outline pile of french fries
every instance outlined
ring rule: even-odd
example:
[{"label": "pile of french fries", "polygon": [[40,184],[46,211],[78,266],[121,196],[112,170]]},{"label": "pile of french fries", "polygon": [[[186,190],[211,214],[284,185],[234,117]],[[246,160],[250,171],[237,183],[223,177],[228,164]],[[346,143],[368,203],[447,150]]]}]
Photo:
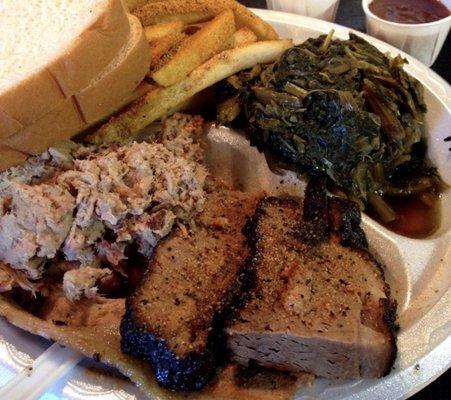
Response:
[{"label": "pile of french fries", "polygon": [[105,144],[134,138],[151,123],[175,112],[189,108],[196,94],[231,75],[259,64],[271,62],[278,58],[292,44],[291,40],[280,40],[272,27],[239,3],[233,0],[124,0],[131,11],[141,20],[150,46],[152,59],[147,79],[151,87],[142,97],[87,137],[88,141],[95,144]]}]

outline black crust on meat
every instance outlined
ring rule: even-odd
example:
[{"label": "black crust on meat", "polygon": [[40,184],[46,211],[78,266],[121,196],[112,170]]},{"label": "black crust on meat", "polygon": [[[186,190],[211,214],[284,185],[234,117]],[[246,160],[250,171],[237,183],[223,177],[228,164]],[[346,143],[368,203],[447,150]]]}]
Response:
[{"label": "black crust on meat", "polygon": [[307,244],[311,246],[317,245],[329,239],[332,231],[337,232],[340,238],[341,245],[357,249],[368,249],[368,243],[365,234],[360,226],[361,220],[361,214],[359,208],[354,202],[347,200],[328,196],[327,192],[326,181],[325,177],[315,177],[310,180],[306,188],[303,206],[303,219],[299,225],[299,239]]},{"label": "black crust on meat", "polygon": [[[256,210],[253,216],[249,218],[242,230],[243,235],[246,237],[247,243],[251,251],[251,255],[247,264],[254,264],[255,252],[256,246],[260,238],[260,236],[256,234],[257,230],[257,226],[261,218],[262,218],[266,215],[266,211],[263,209],[267,205],[278,205],[282,206],[288,203],[295,207],[301,207],[301,205],[298,201],[291,199],[286,199],[270,196],[272,197],[266,197],[259,202]],[[247,266],[253,271],[253,275],[255,279],[255,266]],[[295,234],[296,232],[292,232]]]},{"label": "black crust on meat", "polygon": [[391,359],[386,371],[385,370],[384,376],[388,375],[391,371],[395,362],[397,355],[396,332],[398,328],[396,324],[397,302],[390,300],[390,291],[387,284],[385,286],[385,291],[388,299],[384,299],[384,307],[385,311],[384,316],[384,320],[390,332],[390,341],[392,345],[391,347],[392,349]]},{"label": "black crust on meat", "polygon": [[383,301],[384,315],[383,317],[389,331],[392,352],[391,356],[391,360],[383,376],[389,375],[397,356],[396,331],[397,330],[396,323],[397,303],[391,299],[391,294],[389,286],[386,282],[384,270],[381,265],[368,250],[368,242],[365,234],[361,226],[361,213],[357,205],[353,202],[348,200],[336,198],[329,199],[329,208],[330,224],[331,228],[337,232],[340,239],[341,245],[351,248],[364,254],[373,261],[380,272],[385,283],[384,288],[386,299],[380,299]]},{"label": "black crust on meat", "polygon": [[[394,365],[397,355],[398,351],[397,344],[397,332],[399,328],[396,321],[397,317],[397,307],[398,305],[396,300],[392,299],[391,295],[391,291],[389,286],[385,278],[385,273],[383,268],[379,261],[375,260],[378,268],[382,276],[384,283],[384,292],[386,296],[386,299],[381,299],[384,303],[384,314],[383,319],[386,324],[389,331],[392,352],[390,361],[385,372],[383,376],[388,375],[391,371]],[[374,259],[373,255],[367,250],[360,250],[367,253],[370,257]]]},{"label": "black crust on meat", "polygon": [[393,300],[391,296],[391,290],[385,278],[385,273],[383,268],[379,261],[365,248],[354,248],[355,251],[359,252],[369,258],[375,265],[381,274],[384,284],[384,288],[383,288],[386,298],[380,300],[383,304],[384,312],[383,319],[386,324],[390,338],[391,348],[392,352],[390,356],[390,361],[387,366],[387,369],[384,371],[383,376],[388,375],[392,369],[396,359],[398,350],[397,347],[397,333],[398,328],[396,320],[397,316],[397,304],[396,300]]},{"label": "black crust on meat", "polygon": [[[301,205],[298,201],[291,199],[272,197],[262,198],[258,204],[255,212],[253,216],[249,218],[242,230],[243,235],[246,237],[247,243],[250,249],[250,255],[246,263],[249,272],[248,275],[248,285],[243,293],[240,306],[244,306],[247,301],[253,296],[259,296],[259,290],[257,283],[256,265],[258,264],[258,259],[260,255],[257,250],[257,245],[261,237],[258,233],[258,229],[257,228],[260,220],[266,216],[265,206],[270,205],[278,205],[282,206],[288,203],[294,207],[301,207]],[[294,230],[293,235],[298,236],[299,232]]]},{"label": "black crust on meat", "polygon": [[[398,327],[396,322],[397,308],[397,302],[391,299],[391,291],[385,279],[384,271],[381,265],[368,250],[368,244],[366,236],[360,225],[361,221],[361,214],[357,205],[350,201],[337,198],[328,198],[328,212],[330,220],[328,225],[330,229],[334,230],[338,233],[342,245],[352,248],[356,251],[360,252],[375,262],[376,267],[380,270],[383,279],[385,283],[384,288],[386,299],[381,299],[384,304],[384,315],[383,317],[389,331],[392,353],[390,357],[390,361],[383,376],[388,375],[391,371],[397,356],[397,345],[396,334]],[[291,199],[283,199],[275,197],[267,197],[259,201],[255,214],[250,218],[243,229],[243,233],[246,237],[251,251],[250,263],[253,265],[249,267],[253,272],[255,277],[255,267],[258,263],[259,256],[257,249],[258,242],[261,238],[257,228],[260,221],[266,214],[265,207],[268,205],[288,205],[300,207],[300,203]],[[254,296],[259,297],[258,288],[255,284],[249,287],[254,290]],[[299,240],[303,240],[298,235],[299,231],[295,230],[293,233]],[[326,233],[328,237],[331,232]],[[341,214],[337,215],[338,210]],[[302,220],[299,225],[302,226]]]},{"label": "black crust on meat", "polygon": [[[355,251],[358,251],[365,255],[373,261],[380,272],[384,283],[384,291],[386,298],[384,299],[380,299],[383,303],[384,312],[383,319],[386,324],[390,338],[392,353],[390,356],[390,361],[387,366],[387,368],[383,375],[384,376],[388,375],[391,371],[394,365],[397,355],[398,350],[397,345],[397,333],[398,327],[396,319],[397,317],[397,302],[391,296],[391,291],[385,277],[385,272],[380,262],[371,254],[367,248],[355,248]],[[366,240],[365,232],[362,232]]]},{"label": "black crust on meat", "polygon": [[[256,250],[259,239],[256,228],[261,218],[266,215],[264,207],[271,204],[284,205],[290,202],[293,207],[301,207],[300,203],[294,200],[267,197],[259,202],[255,214],[249,218],[242,231],[251,250],[251,255],[245,262],[234,286],[234,290],[228,296],[221,311],[214,316],[212,329],[206,349],[201,353],[191,353],[186,357],[180,358],[166,346],[164,340],[141,328],[138,322],[134,320],[132,309],[126,302],[126,311],[120,326],[122,351],[152,364],[158,384],[170,390],[187,391],[200,390],[214,378],[217,367],[226,361],[227,355],[223,331],[223,327],[232,319],[248,299],[251,292],[258,297],[258,290],[255,286],[256,282],[255,269],[259,255]],[[360,226],[360,213],[357,207],[350,202],[343,201],[339,199],[326,199],[326,204],[331,206],[321,207],[326,212],[319,215],[322,225],[326,216],[327,232],[323,226],[320,238],[329,237],[332,229],[337,231],[343,244],[354,248],[365,253],[372,258],[371,254],[367,250],[366,236]],[[384,304],[384,319],[390,331],[393,351],[391,357],[392,361],[387,369],[386,374],[388,374],[396,357],[396,340],[395,331],[396,303],[386,300]],[[332,209],[340,211],[339,226],[337,230],[330,214]],[[314,197],[310,197],[311,207],[320,207]],[[310,213],[310,221],[319,217],[314,213]],[[292,233],[302,240],[299,236],[299,229]],[[386,285],[387,298],[390,295],[388,285]],[[321,190],[322,183],[315,188]],[[299,221],[301,227],[303,221]],[[312,190],[311,194],[316,192]]]},{"label": "black crust on meat", "polygon": [[214,378],[217,367],[226,361],[227,357],[223,328],[228,321],[234,317],[236,312],[242,307],[250,290],[255,282],[255,275],[250,257],[245,261],[233,287],[234,291],[230,292],[224,302],[224,308],[214,316],[211,331],[206,349],[202,353],[192,352],[186,357],[179,357],[165,345],[165,341],[139,326],[139,322],[135,321],[131,305],[126,301],[126,312],[122,319],[120,327],[122,352],[150,363],[153,367],[157,383],[167,389],[177,391],[199,391]]},{"label": "black crust on meat", "polygon": [[338,232],[341,245],[357,249],[368,249],[368,243],[365,234],[360,225],[361,221],[361,214],[357,205],[352,201],[336,198],[329,199],[329,215],[331,227],[334,230]]},{"label": "black crust on meat", "polygon": [[303,209],[303,219],[300,223],[299,232],[299,239],[309,245],[313,246],[325,241],[330,237],[330,231],[328,211],[328,199],[326,185],[326,180],[322,177],[310,179],[306,188]]},{"label": "black crust on meat", "polygon": [[170,350],[165,346],[165,341],[155,336],[149,332],[139,327],[134,321],[131,308],[127,305],[125,314],[121,322],[120,328],[121,336],[121,348],[122,352],[151,363],[154,368],[155,378],[158,384],[168,389],[185,391],[198,390],[207,384],[214,375],[215,371],[215,364],[212,352],[208,350],[203,353],[192,353],[184,358],[179,358]]}]

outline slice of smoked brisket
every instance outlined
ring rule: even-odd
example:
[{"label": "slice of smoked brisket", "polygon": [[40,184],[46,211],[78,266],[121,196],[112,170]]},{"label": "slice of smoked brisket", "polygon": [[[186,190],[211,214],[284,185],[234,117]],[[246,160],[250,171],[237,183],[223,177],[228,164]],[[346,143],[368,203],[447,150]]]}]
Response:
[{"label": "slice of smoked brisket", "polygon": [[396,356],[396,346],[394,332],[395,305],[390,301],[389,290],[380,267],[368,250],[365,236],[360,227],[360,214],[354,203],[324,196],[321,191],[325,191],[324,182],[316,181],[308,185],[304,209],[297,201],[268,198],[261,201],[247,232],[254,253],[253,262],[257,284],[248,302],[227,329],[227,343],[235,361],[244,365],[251,363],[291,371],[306,371],[327,378],[381,377],[389,372]]},{"label": "slice of smoked brisket", "polygon": [[247,219],[254,214],[258,200],[256,195],[221,189],[208,194],[204,210],[199,219],[197,228],[191,233],[183,234],[181,230],[177,231],[159,245],[147,273],[133,295],[126,302],[126,312],[121,325],[122,351],[152,364],[157,382],[166,388],[185,391],[201,389],[214,375],[225,340],[220,340],[225,320],[240,301],[242,292],[249,277],[245,262],[250,252],[242,229]]}]

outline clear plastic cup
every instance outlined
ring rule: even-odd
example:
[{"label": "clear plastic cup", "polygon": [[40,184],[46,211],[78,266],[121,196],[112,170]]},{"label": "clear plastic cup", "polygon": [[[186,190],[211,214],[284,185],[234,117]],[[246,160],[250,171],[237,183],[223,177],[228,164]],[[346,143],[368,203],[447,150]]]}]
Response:
[{"label": "clear plastic cup", "polygon": [[[417,24],[413,24],[397,23],[384,20],[374,14],[370,11],[369,5],[373,0],[362,0],[362,6],[366,16],[366,23],[367,33],[395,46],[416,58],[428,66],[432,65],[436,59],[445,41],[451,26],[451,15],[443,19],[429,23]],[[449,9],[451,6],[451,0],[441,0]]]},{"label": "clear plastic cup", "polygon": [[335,19],[339,3],[339,0],[267,0],[267,5],[268,9],[279,11],[283,11],[307,16],[333,22]]}]

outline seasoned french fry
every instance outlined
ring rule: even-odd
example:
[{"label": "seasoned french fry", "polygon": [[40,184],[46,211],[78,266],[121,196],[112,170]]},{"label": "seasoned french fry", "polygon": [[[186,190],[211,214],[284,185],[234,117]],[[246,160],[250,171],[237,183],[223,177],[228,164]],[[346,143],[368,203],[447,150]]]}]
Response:
[{"label": "seasoned french fry", "polygon": [[182,43],[175,54],[157,70],[152,74],[152,78],[159,84],[166,87],[174,84],[184,79],[189,73],[216,54],[233,46],[233,34],[235,30],[234,12],[228,10],[221,13]]},{"label": "seasoned french fry", "polygon": [[239,47],[249,43],[252,43],[257,41],[257,37],[254,33],[253,31],[248,28],[241,28],[234,33],[233,37],[234,43],[233,42],[233,47]]},{"label": "seasoned french fry", "polygon": [[166,36],[173,34],[181,33],[184,27],[183,21],[178,20],[169,22],[156,24],[145,28],[145,34],[148,41],[151,42],[165,37]]},{"label": "seasoned french fry", "polygon": [[165,1],[163,0],[123,0],[123,2],[126,8],[131,11],[139,7],[141,7],[145,5],[146,4],[154,2]]},{"label": "seasoned french fry", "polygon": [[191,35],[195,33],[205,26],[206,23],[209,23],[207,22],[198,22],[193,24],[187,25],[186,24],[183,31],[189,35]]},{"label": "seasoned french fry", "polygon": [[[165,60],[169,59],[172,55],[177,49],[179,44],[189,37],[184,32],[176,32],[176,33],[168,35],[158,40],[154,41],[150,43],[151,58],[150,71],[157,69],[160,65],[164,65]],[[149,72],[149,76],[151,76],[153,72]]]},{"label": "seasoned french fry", "polygon": [[233,10],[235,15],[235,20],[238,28],[247,27],[253,31],[259,40],[270,40],[277,39],[278,35],[270,25],[254,14],[244,6],[233,0],[168,0],[149,3],[142,6],[134,10],[134,14],[140,19],[144,26],[175,19],[181,19],[188,24],[204,21],[220,13],[225,10]]},{"label": "seasoned french fry", "polygon": [[278,40],[251,43],[238,48],[230,49],[216,55],[196,69],[184,80],[172,86],[165,88],[159,88],[151,91],[129,107],[125,112],[112,119],[87,138],[89,142],[97,144],[106,144],[134,137],[149,124],[164,116],[180,110],[185,103],[197,93],[219,81],[242,70],[250,68],[259,63],[266,63],[274,61],[288,48],[293,45],[291,40]]},{"label": "seasoned french fry", "polygon": [[163,14],[154,20],[161,22],[162,23],[176,21],[183,21],[186,25],[199,23],[201,22],[205,22],[212,19],[216,15],[212,13],[207,11],[198,11],[200,12],[181,13],[167,14]]}]

